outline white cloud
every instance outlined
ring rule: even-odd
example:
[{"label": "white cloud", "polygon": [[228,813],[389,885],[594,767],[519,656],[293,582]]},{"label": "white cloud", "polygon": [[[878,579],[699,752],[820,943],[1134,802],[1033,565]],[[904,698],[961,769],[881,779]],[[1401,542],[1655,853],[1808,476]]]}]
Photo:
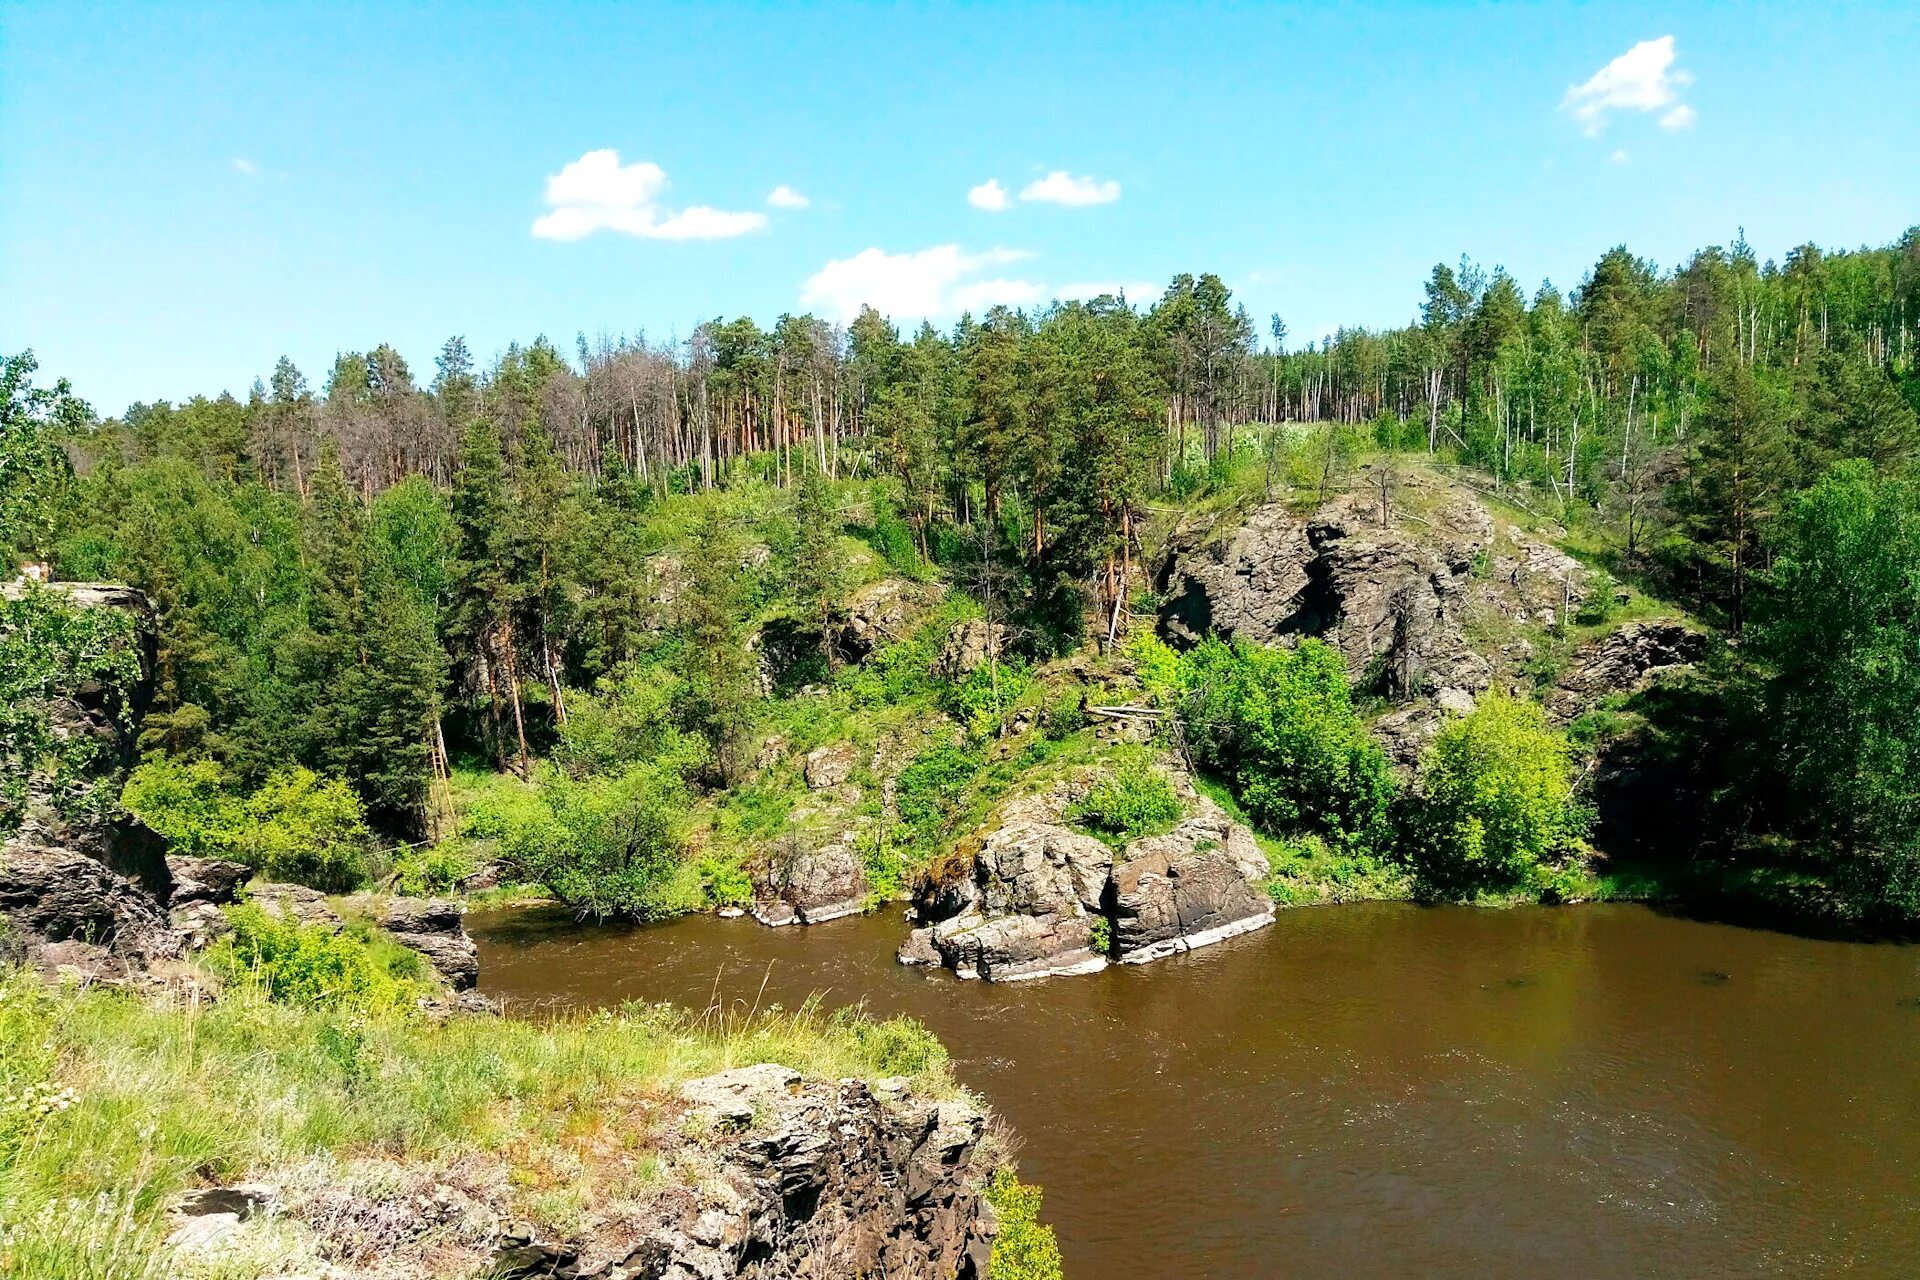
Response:
[{"label": "white cloud", "polygon": [[975,208],[988,211],[1004,211],[1009,205],[1008,193],[995,178],[988,181],[969,189],[967,197],[970,205]]},{"label": "white cloud", "polygon": [[778,184],[767,197],[767,205],[783,209],[806,209],[812,204],[808,197],[786,184]]},{"label": "white cloud", "polygon": [[1693,119],[1693,110],[1683,104],[1676,106],[1679,90],[1692,82],[1692,75],[1675,67],[1674,39],[1671,35],[1641,42],[1609,62],[1586,81],[1567,90],[1560,107],[1575,116],[1588,136],[1597,136],[1604,129],[1612,111],[1651,112],[1673,107],[1661,121],[1666,128],[1682,128]]},{"label": "white cloud", "polygon": [[253,161],[244,157],[237,156],[232,158],[231,163],[233,169],[240,174],[248,176],[257,176],[259,172],[258,165]]},{"label": "white cloud", "polygon": [[589,151],[546,180],[545,201],[552,210],[534,221],[531,232],[536,238],[572,241],[605,229],[644,238],[670,240],[722,239],[753,232],[766,226],[766,216],[758,212],[732,212],[696,205],[677,212],[662,209],[657,200],[667,185],[666,173],[651,161],[622,165],[615,149]]},{"label": "white cloud", "polygon": [[830,261],[803,284],[802,304],[822,308],[840,320],[852,319],[865,304],[891,317],[945,317],[998,304],[1025,305],[1040,300],[1045,287],[1022,279],[974,279],[983,271],[1031,256],[1018,250],[995,249],[971,253],[952,243],[907,253],[888,253],[875,246],[848,258]]},{"label": "white cloud", "polygon": [[1625,164],[1629,159],[1629,153],[1624,149],[1617,149],[1609,156],[1612,162],[1618,164]]},{"label": "white cloud", "polygon": [[1670,132],[1682,130],[1692,125],[1696,118],[1696,113],[1691,106],[1683,103],[1678,105],[1661,117],[1659,123],[1661,128]]},{"label": "white cloud", "polygon": [[1089,176],[1075,177],[1063,170],[1056,170],[1030,184],[1020,191],[1021,201],[1051,203],[1067,206],[1084,206],[1108,203],[1118,200],[1121,192],[1120,184],[1113,180],[1098,181]]}]

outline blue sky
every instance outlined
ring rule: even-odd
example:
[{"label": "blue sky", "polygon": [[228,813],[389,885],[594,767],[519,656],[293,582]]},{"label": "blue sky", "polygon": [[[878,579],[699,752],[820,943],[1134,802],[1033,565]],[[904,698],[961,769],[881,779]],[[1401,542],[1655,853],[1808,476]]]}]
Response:
[{"label": "blue sky", "polygon": [[1299,342],[1344,323],[1395,324],[1413,314],[1427,269],[1462,254],[1567,288],[1613,243],[1671,265],[1696,246],[1746,236],[1764,256],[1800,243],[1885,243],[1919,220],[1920,5],[997,5],[893,7],[832,5],[102,6],[0,2],[0,349],[36,348],[45,376],[65,376],[104,413],[136,400],[244,389],[286,352],[318,383],[338,351],[394,342],[425,382],[442,340],[459,332],[481,356],[544,332],[569,351],[576,332],[680,334],[713,315],[840,312],[867,296],[902,319],[1106,284],[1162,284],[1175,271],[1218,271],[1260,320],[1279,310]]}]

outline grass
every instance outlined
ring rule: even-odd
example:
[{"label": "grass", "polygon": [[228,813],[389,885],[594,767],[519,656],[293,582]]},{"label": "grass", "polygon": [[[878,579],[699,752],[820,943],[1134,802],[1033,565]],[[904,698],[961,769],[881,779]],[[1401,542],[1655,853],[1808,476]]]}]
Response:
[{"label": "grass", "polygon": [[1119,850],[1138,838],[1160,834],[1173,828],[1180,819],[1183,806],[1167,775],[1153,763],[1152,753],[1141,747],[1122,747],[1111,754],[1107,769],[1095,782],[1081,802],[1068,816],[1070,820]]},{"label": "grass", "polygon": [[1228,786],[1216,778],[1198,774],[1194,780],[1196,789],[1216,803],[1234,819],[1248,826],[1272,871],[1265,885],[1270,898],[1283,907],[1375,901],[1410,900],[1414,895],[1414,880],[1406,868],[1389,860],[1361,854],[1340,853],[1315,836],[1279,837],[1261,831],[1250,822]]},{"label": "grass", "polygon": [[[687,1078],[752,1063],[777,1061],[815,1078],[912,1076],[917,1090],[935,1097],[955,1094],[944,1048],[917,1023],[804,1008],[739,1016],[642,1006],[536,1022],[459,1015],[437,1022],[389,1008],[277,1003],[252,984],[235,984],[213,1005],[184,994],[157,1003],[103,990],[55,987],[23,970],[0,975],[0,1274],[46,1280],[132,1280],[183,1274],[161,1249],[169,1199],[192,1186],[266,1177],[288,1188],[292,1214],[369,1224],[416,1212],[411,1199],[439,1187],[487,1204],[486,1224],[518,1217],[553,1233],[579,1229],[578,1215],[630,1207],[665,1176],[681,1176],[648,1153],[663,1098]],[[257,1261],[223,1261],[219,1280],[282,1274],[300,1243],[292,1238]],[[492,1227],[449,1221],[434,1246],[483,1250]]]}]

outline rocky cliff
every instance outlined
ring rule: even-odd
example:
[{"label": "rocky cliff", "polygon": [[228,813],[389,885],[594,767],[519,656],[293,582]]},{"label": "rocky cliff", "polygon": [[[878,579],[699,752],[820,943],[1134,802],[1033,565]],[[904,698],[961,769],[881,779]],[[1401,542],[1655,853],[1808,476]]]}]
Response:
[{"label": "rocky cliff", "polygon": [[604,1277],[608,1280],[712,1280],[740,1276],[882,1276],[904,1280],[980,1280],[985,1277],[995,1221],[982,1196],[992,1165],[985,1114],[968,1101],[918,1099],[904,1080],[808,1082],[784,1066],[761,1064],[691,1081],[680,1088],[686,1145],[681,1154],[703,1175],[661,1197],[638,1239],[562,1246],[508,1243],[495,1260],[495,1275]]},{"label": "rocky cliff", "polygon": [[[1411,766],[1446,712],[1464,712],[1489,686],[1531,687],[1533,664],[1548,633],[1564,633],[1593,594],[1614,588],[1540,533],[1530,531],[1464,480],[1430,469],[1383,461],[1363,468],[1351,490],[1305,510],[1278,501],[1174,530],[1156,567],[1155,585],[1164,600],[1158,627],[1169,643],[1191,646],[1210,634],[1271,644],[1318,636],[1339,649],[1357,689],[1395,704],[1373,727],[1395,762]],[[1564,722],[1609,693],[1628,691],[1659,670],[1693,661],[1701,646],[1684,625],[1641,623],[1625,643],[1595,643],[1575,651],[1547,700],[1551,711]]]}]

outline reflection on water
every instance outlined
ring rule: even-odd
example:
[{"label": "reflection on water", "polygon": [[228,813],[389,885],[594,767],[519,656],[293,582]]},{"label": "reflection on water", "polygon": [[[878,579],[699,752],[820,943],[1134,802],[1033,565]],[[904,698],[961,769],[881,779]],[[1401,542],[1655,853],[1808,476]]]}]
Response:
[{"label": "reflection on water", "polygon": [[1920,948],[1821,941],[1680,919],[1629,906],[1490,911],[1381,905],[1282,912],[1273,928],[1153,965],[1009,986],[969,983],[892,963],[904,927],[896,913],[783,930],[703,916],[643,930],[590,929],[543,910],[471,917],[486,991],[513,1001],[602,1006],[627,1000],[797,1004],[809,996],[923,1019],[951,1049],[959,1077],[989,1100],[1023,1135],[1022,1176],[1044,1185],[1072,1277],[1685,1277],[1836,1274],[1908,1276],[1920,1267]]}]

